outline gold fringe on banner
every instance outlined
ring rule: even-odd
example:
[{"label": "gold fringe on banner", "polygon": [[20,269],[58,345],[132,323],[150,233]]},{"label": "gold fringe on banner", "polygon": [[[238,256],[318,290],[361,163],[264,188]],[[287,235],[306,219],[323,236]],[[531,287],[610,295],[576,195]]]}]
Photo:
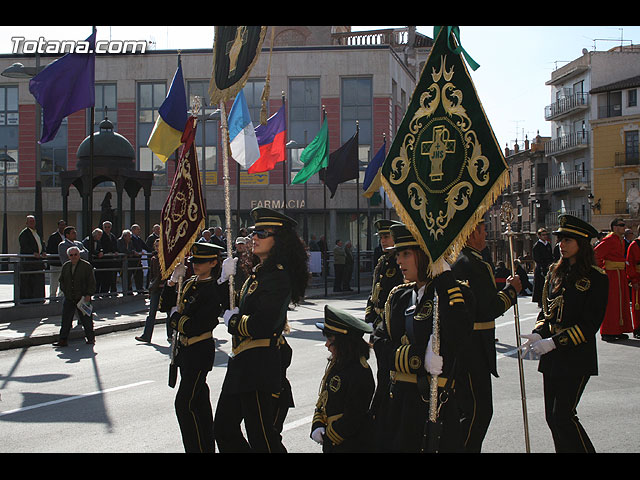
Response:
[{"label": "gold fringe on banner", "polygon": [[469,237],[489,209],[495,202],[502,192],[510,183],[510,174],[509,170],[505,170],[499,175],[498,179],[486,195],[475,211],[446,250],[440,257],[432,259],[421,234],[407,211],[403,205],[399,200],[385,177],[381,175],[381,180],[385,191],[389,197],[399,217],[401,222],[405,224],[419,244],[421,248],[427,255],[429,259],[429,267],[428,273],[430,277],[434,277],[443,272],[444,268],[442,261],[445,261],[450,264],[454,263]]}]

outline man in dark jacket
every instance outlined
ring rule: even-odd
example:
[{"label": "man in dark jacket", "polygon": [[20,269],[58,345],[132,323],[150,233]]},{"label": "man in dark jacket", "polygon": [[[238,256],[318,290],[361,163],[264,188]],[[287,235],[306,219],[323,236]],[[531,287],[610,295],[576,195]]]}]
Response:
[{"label": "man in dark jacket", "polygon": [[95,335],[93,329],[93,323],[91,314],[87,314],[82,308],[78,307],[80,300],[89,303],[93,294],[95,293],[96,285],[93,268],[90,263],[80,258],[80,252],[77,246],[73,246],[68,249],[67,253],[69,260],[63,264],[60,276],[60,288],[64,296],[61,325],[59,340],[52,345],[59,347],[63,347],[68,345],[67,339],[71,328],[74,313],[77,312],[85,334],[87,344],[95,344]]},{"label": "man in dark jacket", "polygon": [[498,289],[491,267],[483,258],[482,253],[486,245],[486,234],[484,222],[480,222],[467,241],[458,258],[451,268],[457,280],[467,283],[475,297],[474,322],[470,348],[464,352],[460,367],[467,375],[456,381],[456,395],[464,415],[461,425],[465,433],[465,451],[469,453],[479,453],[493,414],[493,406],[491,376],[498,377],[495,341],[495,319],[511,308],[515,304],[522,285],[518,275],[506,277],[505,288]]},{"label": "man in dark jacket", "polygon": [[[117,259],[118,252],[117,247],[117,238],[112,231],[112,222],[108,221],[104,221],[102,225],[103,234],[100,240],[101,244],[101,247],[106,258],[111,258],[112,260],[103,262],[103,268],[107,269],[116,269],[121,267],[121,263]],[[105,283],[99,286],[99,293],[117,292],[117,270],[113,270],[105,272]]]},{"label": "man in dark jacket", "polygon": [[535,262],[533,289],[532,301],[538,304],[538,307],[542,308],[542,291],[544,283],[549,267],[554,261],[551,244],[549,241],[550,236],[546,229],[542,228],[537,231],[538,239],[532,250],[533,258]]},{"label": "man in dark jacket", "polygon": [[[26,226],[20,233],[18,239],[19,241],[20,255],[26,255],[20,259],[20,267],[23,272],[42,271],[42,273],[31,273],[20,276],[20,298],[26,300],[30,303],[43,303],[45,295],[44,282],[44,263],[43,259],[47,257],[44,244],[36,231],[36,218],[29,214],[26,218]],[[30,258],[25,256],[30,254]]]}]

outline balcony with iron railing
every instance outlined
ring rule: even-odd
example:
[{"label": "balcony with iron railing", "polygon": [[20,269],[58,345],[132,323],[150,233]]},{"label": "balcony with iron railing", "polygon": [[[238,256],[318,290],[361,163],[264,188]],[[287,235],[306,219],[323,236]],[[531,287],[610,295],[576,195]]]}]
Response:
[{"label": "balcony with iron railing", "polygon": [[589,172],[588,170],[577,170],[572,172],[558,174],[550,176],[545,179],[545,191],[550,192],[563,190],[584,188],[585,189],[589,189],[590,185]]},{"label": "balcony with iron railing", "polygon": [[566,135],[550,140],[545,143],[545,156],[554,155],[556,156],[570,153],[577,150],[588,148],[589,144],[589,136],[587,131],[581,131]]},{"label": "balcony with iron railing", "polygon": [[624,166],[636,166],[640,164],[640,153],[637,151],[632,151],[628,152],[615,152],[615,167]]},{"label": "balcony with iron railing", "polygon": [[549,121],[552,120],[557,120],[565,116],[569,115],[578,111],[585,110],[589,107],[588,102],[589,94],[580,92],[582,93],[576,93],[561,98],[552,104],[545,107],[545,120]]},{"label": "balcony with iron railing", "polygon": [[558,211],[550,212],[545,215],[545,227],[548,231],[552,231],[557,229],[559,225],[558,222],[558,216],[562,214],[568,214],[576,217],[588,222],[591,219],[587,218],[588,214],[584,214],[580,211],[576,210],[566,210],[564,211]]}]

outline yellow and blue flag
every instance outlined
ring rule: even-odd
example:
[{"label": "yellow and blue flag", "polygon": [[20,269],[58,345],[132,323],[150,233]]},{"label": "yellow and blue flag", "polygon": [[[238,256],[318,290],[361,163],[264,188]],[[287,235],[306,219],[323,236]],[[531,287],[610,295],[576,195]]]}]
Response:
[{"label": "yellow and blue flag", "polygon": [[181,138],[184,131],[188,116],[187,100],[182,71],[182,67],[180,59],[178,59],[178,67],[174,75],[168,94],[159,109],[159,115],[149,138],[147,145],[161,161],[166,162],[173,153],[181,144]]}]

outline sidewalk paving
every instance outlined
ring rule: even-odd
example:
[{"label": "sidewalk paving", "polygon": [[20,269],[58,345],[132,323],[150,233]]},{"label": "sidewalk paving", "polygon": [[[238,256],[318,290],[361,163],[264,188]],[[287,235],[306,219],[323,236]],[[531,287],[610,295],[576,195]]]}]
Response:
[{"label": "sidewalk paving", "polygon": [[[60,314],[44,318],[22,319],[7,321],[0,319],[0,350],[5,350],[52,343],[57,341],[60,328],[62,305],[60,305]],[[140,328],[139,334],[141,334],[146,320],[149,302],[147,294],[136,294],[128,301],[115,305],[108,305],[100,306],[99,301],[94,303],[94,329],[96,336],[117,331]],[[359,295],[356,287],[352,292],[332,292],[332,285],[327,289],[328,297],[335,298],[354,297],[352,296],[365,297],[369,295],[370,285],[365,288],[361,285]],[[318,298],[326,298],[324,284],[307,289],[305,298],[309,299]],[[75,315],[69,337],[70,341],[84,338],[84,332]],[[164,323],[167,316],[163,313],[159,313],[156,317],[156,325]]]}]

